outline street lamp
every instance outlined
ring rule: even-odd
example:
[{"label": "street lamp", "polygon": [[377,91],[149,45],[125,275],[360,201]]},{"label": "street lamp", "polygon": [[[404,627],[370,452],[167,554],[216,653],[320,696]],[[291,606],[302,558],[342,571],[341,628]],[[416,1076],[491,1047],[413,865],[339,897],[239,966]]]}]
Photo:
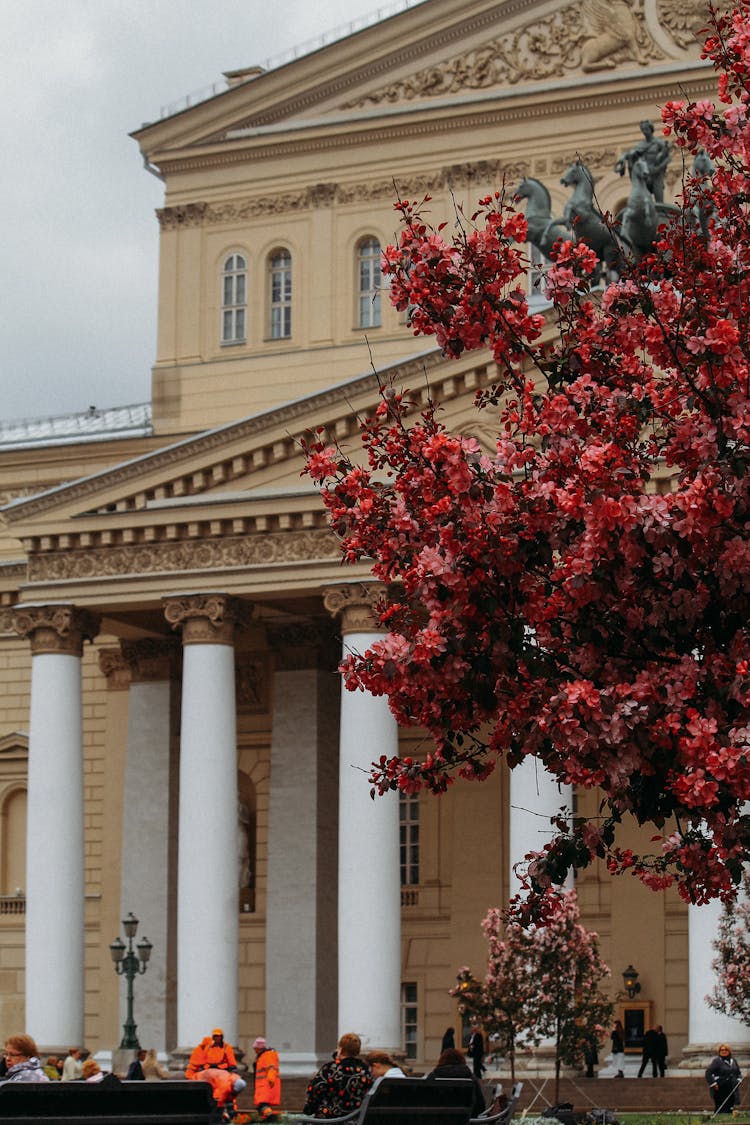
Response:
[{"label": "street lamp", "polygon": [[623,973],[623,977],[625,989],[629,997],[632,999],[641,991],[641,986],[638,980],[639,973],[634,968],[631,962]]},{"label": "street lamp", "polygon": [[120,1045],[120,1049],[141,1049],[136,1033],[137,1027],[133,1019],[133,982],[136,975],[145,973],[153,946],[145,936],[136,944],[137,956],[133,949],[133,941],[140,921],[130,912],[122,923],[128,942],[127,947],[119,936],[109,946],[111,956],[117,974],[127,979],[127,1017],[123,1027],[123,1035]]}]

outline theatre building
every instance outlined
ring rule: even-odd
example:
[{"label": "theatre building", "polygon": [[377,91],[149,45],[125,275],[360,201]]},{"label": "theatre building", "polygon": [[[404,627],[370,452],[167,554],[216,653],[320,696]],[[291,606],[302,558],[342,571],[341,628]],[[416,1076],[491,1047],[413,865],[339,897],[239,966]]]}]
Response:
[{"label": "theatre building", "polygon": [[[374,591],[366,566],[343,567],[317,491],[301,473],[300,435],[323,424],[346,446],[357,445],[357,420],[375,408],[380,380],[438,398],[451,425],[493,450],[493,417],[473,410],[474,393],[496,377],[489,355],[477,352],[446,361],[428,339],[416,339],[380,285],[380,253],[397,231],[394,197],[424,198],[437,225],[488,192],[530,176],[547,185],[556,217],[569,196],[559,179],[577,155],[593,171],[600,206],[617,213],[631,186],[613,167],[668,98],[711,96],[714,83],[695,36],[704,12],[693,0],[505,0],[428,0],[274,69],[249,68],[227,74],[225,91],[138,129],[133,138],[150,170],[162,178],[158,331],[150,403],[0,426],[0,1024],[5,1034],[25,1030],[50,1049],[80,1042],[93,1052],[111,1050],[120,1040],[125,990],[108,950],[130,911],[153,946],[147,971],[134,982],[140,1043],[168,1052],[190,1047],[217,1025],[244,1050],[261,1033],[279,1050],[286,1073],[307,1073],[329,1056],[340,1032],[357,1031],[368,1045],[401,1049],[416,1068],[434,1062],[445,1026],[459,1024],[450,989],[462,964],[482,974],[487,951],[479,923],[513,891],[512,863],[545,840],[546,814],[572,799],[593,810],[594,795],[561,793],[540,771],[498,768],[485,784],[457,783],[447,795],[370,799],[366,770],[380,754],[428,752],[423,731],[397,728],[384,700],[342,691],[336,669],[344,646],[361,650],[377,635],[369,609]],[[658,895],[597,865],[577,880],[584,923],[599,934],[616,993],[627,965],[638,968],[643,1019],[666,1027],[673,1062],[697,1058],[724,1035],[736,1046],[749,1034],[705,1006],[718,908],[689,909],[672,890]],[[682,166],[675,154],[666,174],[667,199],[680,189]]]}]

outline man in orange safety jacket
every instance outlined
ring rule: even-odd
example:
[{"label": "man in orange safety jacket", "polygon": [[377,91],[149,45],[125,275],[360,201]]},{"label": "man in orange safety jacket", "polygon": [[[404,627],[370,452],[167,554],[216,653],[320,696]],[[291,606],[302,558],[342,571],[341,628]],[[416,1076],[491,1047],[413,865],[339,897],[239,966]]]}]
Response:
[{"label": "man in orange safety jacket", "polygon": [[237,1065],[233,1047],[224,1041],[222,1028],[214,1028],[211,1037],[207,1036],[193,1049],[186,1071],[186,1078],[195,1079],[203,1070],[214,1069],[237,1071]]},{"label": "man in orange safety jacket", "polygon": [[281,1083],[279,1073],[279,1060],[277,1051],[267,1046],[265,1038],[257,1037],[253,1044],[256,1057],[253,1069],[254,1073],[254,1102],[255,1108],[262,1120],[267,1120],[277,1115],[281,1102]]}]

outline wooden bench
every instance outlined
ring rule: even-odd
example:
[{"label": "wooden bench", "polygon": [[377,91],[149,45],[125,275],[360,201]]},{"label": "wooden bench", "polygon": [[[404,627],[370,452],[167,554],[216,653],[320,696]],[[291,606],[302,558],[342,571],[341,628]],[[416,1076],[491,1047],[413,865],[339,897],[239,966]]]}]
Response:
[{"label": "wooden bench", "polygon": [[81,1122],[124,1123],[131,1125],[205,1125],[216,1120],[216,1106],[208,1084],[200,1081],[170,1080],[155,1082],[108,1080],[99,1083],[75,1082],[24,1083],[10,1082],[0,1084],[0,1120],[3,1125],[24,1125],[42,1120],[53,1121],[59,1125],[77,1125]]},{"label": "wooden bench", "polygon": [[[382,1077],[376,1081],[365,1096],[359,1108],[344,1117],[326,1119],[328,1125],[341,1125],[345,1123],[356,1125],[412,1125],[419,1123],[435,1122],[439,1125],[469,1125],[474,1095],[474,1083],[469,1079],[459,1079]],[[293,1118],[296,1123],[316,1122],[320,1125],[321,1119],[300,1115]]]}]

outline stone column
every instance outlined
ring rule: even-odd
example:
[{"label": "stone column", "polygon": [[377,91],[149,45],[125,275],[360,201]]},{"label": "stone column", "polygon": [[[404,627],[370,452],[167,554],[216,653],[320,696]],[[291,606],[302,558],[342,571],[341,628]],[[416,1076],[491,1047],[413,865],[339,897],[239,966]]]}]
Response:
[{"label": "stone column", "polygon": [[84,1043],[84,880],[83,761],[81,659],[84,639],[92,640],[98,632],[98,618],[69,604],[45,605],[18,605],[13,612],[16,632],[30,640],[32,657],[28,784],[26,919],[26,1029],[42,1048]]},{"label": "stone column", "polygon": [[[171,918],[175,915],[176,903],[169,889],[174,886],[169,860],[169,839],[173,812],[170,799],[170,682],[177,663],[175,642],[144,639],[137,642],[121,642],[121,652],[130,673],[126,760],[124,773],[120,918],[132,911],[140,921],[138,938],[147,936],[154,945],[147,972],[138,978],[136,1012],[139,1041],[164,1052],[168,1044],[168,1018],[174,1002],[174,965],[170,956]],[[125,1018],[125,990],[121,989],[121,1024]]]},{"label": "stone column", "polygon": [[177,1037],[179,1049],[192,1047],[216,1025],[222,1026],[227,1040],[236,1042],[237,1031],[239,846],[237,820],[238,803],[234,650],[234,629],[243,612],[240,602],[220,592],[164,598],[166,620],[182,631],[183,660],[178,829],[179,843],[177,907]]},{"label": "stone column", "polygon": [[707,1005],[705,997],[712,992],[717,982],[711,966],[716,955],[712,943],[717,938],[722,905],[719,901],[700,906],[691,905],[688,909],[689,971],[689,1010],[688,1045],[683,1049],[684,1060],[681,1066],[703,1071],[717,1051],[718,1044],[723,1041],[730,1043],[743,1068],[750,1057],[750,1031],[742,1022],[715,1010]]},{"label": "stone column", "polygon": [[339,688],[335,671],[337,653],[330,622],[324,625],[290,626],[272,631],[271,641],[275,654],[272,726],[266,924],[266,1036],[280,1054],[283,1075],[309,1075],[330,1057],[331,1045],[337,1042],[337,891]]},{"label": "stone column", "polygon": [[[549,820],[564,807],[570,810],[572,806],[572,788],[568,785],[561,785],[546,769],[542,762],[528,755],[525,760],[510,772],[510,818],[509,841],[510,864],[509,885],[511,897],[520,891],[520,881],[514,869],[516,864],[521,863],[525,855],[532,851],[541,851],[555,832]],[[572,879],[567,886],[572,886]]]},{"label": "stone column", "polygon": [[[400,937],[399,809],[396,792],[371,800],[367,778],[373,761],[398,753],[398,729],[386,699],[362,691],[350,692],[342,685],[339,770],[338,1033],[357,1032],[366,1047],[399,1048],[401,1040],[400,1013],[401,950]],[[328,588],[324,598],[326,609],[340,617],[344,653],[363,652],[380,637],[370,610],[378,587],[353,584]]]}]

